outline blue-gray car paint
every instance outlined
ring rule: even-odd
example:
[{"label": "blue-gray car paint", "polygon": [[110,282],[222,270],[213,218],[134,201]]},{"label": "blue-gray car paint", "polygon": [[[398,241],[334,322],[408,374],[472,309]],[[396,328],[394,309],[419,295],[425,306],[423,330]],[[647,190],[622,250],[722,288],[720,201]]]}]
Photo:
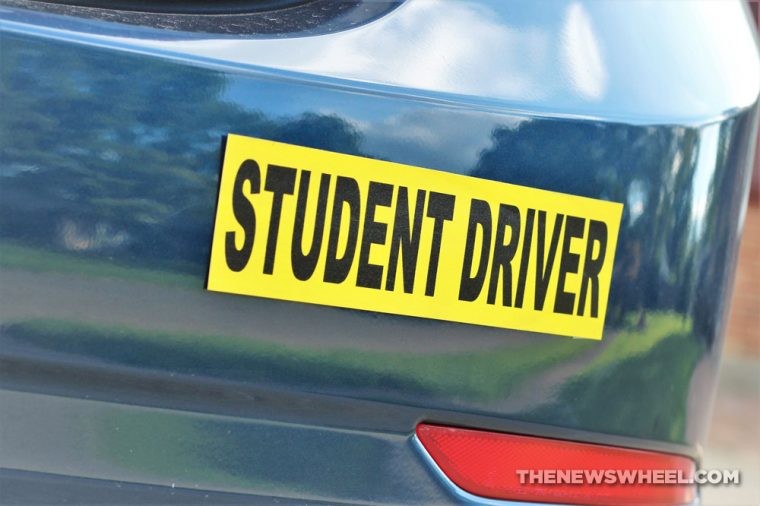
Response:
[{"label": "blue-gray car paint", "polygon": [[[0,2],[0,468],[6,501],[138,502],[262,502],[275,499],[388,504],[460,501],[420,457],[411,438],[416,423],[426,421],[674,452],[698,458],[710,411],[743,214],[756,127],[760,69],[755,38],[742,4],[665,2],[528,2],[410,0],[380,18],[347,30],[225,36],[129,25],[34,10],[34,2]],[[230,132],[625,203],[604,335],[601,342],[214,293],[204,291],[223,136]]]}]

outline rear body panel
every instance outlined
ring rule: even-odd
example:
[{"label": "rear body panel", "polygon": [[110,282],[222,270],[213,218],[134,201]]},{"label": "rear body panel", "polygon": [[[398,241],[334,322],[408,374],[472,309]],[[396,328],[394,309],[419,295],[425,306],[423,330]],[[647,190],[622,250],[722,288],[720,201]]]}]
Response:
[{"label": "rear body panel", "polygon": [[[0,356],[0,465],[18,485],[18,471],[40,473],[40,483],[55,483],[55,475],[241,494],[354,503],[444,502],[457,499],[417,453],[411,439],[416,423],[426,421],[698,455],[708,420],[746,195],[760,75],[753,36],[741,5],[624,4],[451,1],[438,5],[412,0],[376,21],[344,32],[288,38],[209,36],[81,19],[0,5]],[[205,291],[223,136],[228,132],[624,203],[604,337],[602,342],[217,293]]]}]

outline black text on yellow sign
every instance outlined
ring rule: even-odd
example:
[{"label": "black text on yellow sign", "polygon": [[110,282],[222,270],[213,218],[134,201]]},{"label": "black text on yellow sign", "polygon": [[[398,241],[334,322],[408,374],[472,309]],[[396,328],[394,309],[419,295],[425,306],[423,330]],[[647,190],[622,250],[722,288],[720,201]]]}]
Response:
[{"label": "black text on yellow sign", "polygon": [[622,204],[585,198],[382,161],[229,134],[226,145],[212,248],[208,285],[209,290],[593,339],[601,339],[622,208]]}]

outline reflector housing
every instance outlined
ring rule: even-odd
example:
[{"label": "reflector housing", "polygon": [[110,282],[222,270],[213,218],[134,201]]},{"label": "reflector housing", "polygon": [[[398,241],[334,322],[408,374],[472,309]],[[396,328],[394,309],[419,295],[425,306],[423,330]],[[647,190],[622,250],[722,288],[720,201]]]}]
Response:
[{"label": "reflector housing", "polygon": [[[498,499],[586,505],[675,505],[692,503],[696,497],[696,486],[686,483],[662,484],[644,483],[614,484],[608,483],[592,484],[585,480],[581,483],[531,483],[525,471],[563,470],[600,471],[667,471],[691,479],[695,470],[695,463],[687,457],[670,454],[560,440],[425,424],[419,424],[416,431],[419,441],[442,471],[455,484],[471,494]],[[524,484],[518,471],[524,476]]]}]

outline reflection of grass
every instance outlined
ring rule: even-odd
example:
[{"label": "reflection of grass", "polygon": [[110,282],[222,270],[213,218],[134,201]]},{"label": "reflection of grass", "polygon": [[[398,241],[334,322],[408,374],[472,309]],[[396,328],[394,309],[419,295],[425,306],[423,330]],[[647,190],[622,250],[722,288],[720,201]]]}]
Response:
[{"label": "reflection of grass", "polygon": [[90,360],[102,360],[123,365],[210,376],[243,381],[272,381],[310,386],[339,388],[343,386],[402,392],[413,395],[443,394],[468,399],[500,399],[520,383],[593,347],[595,342],[562,338],[537,338],[536,342],[483,351],[427,354],[416,354],[338,349],[334,350],[311,349],[259,342],[247,338],[159,332],[47,320],[34,320],[4,325],[4,335],[17,341],[55,351],[84,355]]},{"label": "reflection of grass", "polygon": [[637,328],[633,317],[628,319],[626,328],[613,338],[604,351],[593,362],[589,368],[585,370],[586,374],[593,369],[598,370],[619,362],[621,359],[647,353],[662,340],[672,335],[680,333],[687,333],[691,331],[691,324],[690,320],[684,320],[682,316],[672,313],[655,313],[647,316],[647,322],[641,329]]},{"label": "reflection of grass", "polygon": [[642,330],[632,327],[618,334],[602,353],[563,387],[557,400],[551,404],[532,413],[531,417],[549,417],[571,421],[572,425],[584,429],[678,442],[684,442],[689,387],[693,371],[703,351],[702,345],[695,342],[691,334],[691,325],[675,314],[662,313],[648,315],[648,322]]},{"label": "reflection of grass", "polygon": [[203,285],[203,280],[193,276],[179,273],[118,265],[105,260],[85,257],[80,254],[74,254],[62,252],[52,252],[2,241],[0,245],[0,268],[15,269],[37,272],[54,272],[62,274],[72,273],[85,276],[117,278],[176,286],[197,287]]}]

